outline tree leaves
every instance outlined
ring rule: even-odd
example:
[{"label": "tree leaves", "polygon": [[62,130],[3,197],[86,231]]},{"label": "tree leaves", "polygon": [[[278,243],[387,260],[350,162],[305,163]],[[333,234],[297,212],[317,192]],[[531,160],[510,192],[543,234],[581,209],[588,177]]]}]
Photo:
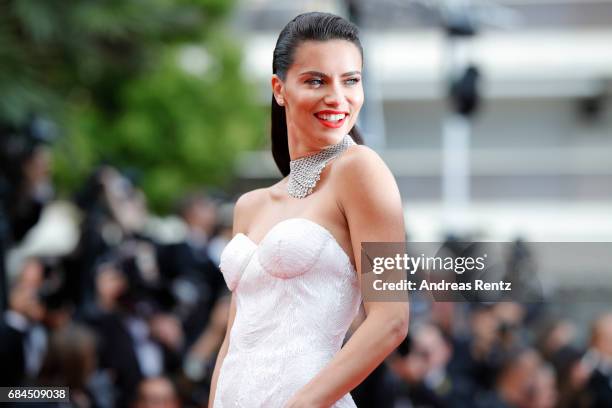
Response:
[{"label": "tree leaves", "polygon": [[0,117],[0,121],[21,122],[33,112],[53,117],[61,125],[63,136],[55,145],[54,174],[60,188],[67,192],[74,189],[99,162],[106,161],[121,167],[137,169],[142,176],[141,182],[154,208],[163,212],[176,198],[176,194],[204,183],[220,186],[230,180],[233,160],[238,150],[256,147],[264,140],[265,111],[256,105],[253,88],[240,74],[241,52],[224,30],[223,22],[230,10],[231,2],[220,0],[118,0],[95,1],[67,0],[59,2],[36,0],[0,0]]}]

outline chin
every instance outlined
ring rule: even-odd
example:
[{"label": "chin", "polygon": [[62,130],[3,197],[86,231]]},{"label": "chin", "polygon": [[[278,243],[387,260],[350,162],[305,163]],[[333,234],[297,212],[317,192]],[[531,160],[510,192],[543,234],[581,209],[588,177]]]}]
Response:
[{"label": "chin", "polygon": [[347,130],[343,129],[330,129],[330,131],[325,131],[324,134],[323,138],[330,144],[338,143],[348,132]]}]

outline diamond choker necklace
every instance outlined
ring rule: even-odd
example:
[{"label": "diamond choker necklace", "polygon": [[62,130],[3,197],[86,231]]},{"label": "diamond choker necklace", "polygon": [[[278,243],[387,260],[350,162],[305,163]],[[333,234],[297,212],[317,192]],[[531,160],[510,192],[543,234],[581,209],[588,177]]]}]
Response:
[{"label": "diamond choker necklace", "polygon": [[287,187],[289,195],[295,198],[303,198],[311,193],[319,180],[321,172],[329,161],[336,157],[350,146],[356,144],[349,135],[345,135],[341,142],[323,149],[315,154],[290,161],[290,172]]}]

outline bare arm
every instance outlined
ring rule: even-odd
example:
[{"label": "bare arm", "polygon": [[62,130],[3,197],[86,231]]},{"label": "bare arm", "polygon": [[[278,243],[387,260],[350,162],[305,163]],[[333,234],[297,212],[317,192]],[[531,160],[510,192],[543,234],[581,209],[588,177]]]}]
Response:
[{"label": "bare arm", "polygon": [[[408,328],[408,304],[403,302],[364,302],[366,318],[345,345],[321,371],[289,401],[287,407],[328,407],[349,392],[365,379],[399,344],[405,338]],[[376,153],[364,146],[360,146],[351,151],[346,152],[347,157],[337,163],[336,174],[342,181],[336,184],[338,189],[338,203],[343,210],[348,222],[357,271],[361,281],[361,242],[404,242],[404,228],[402,204],[398,189],[392,174]]]}]

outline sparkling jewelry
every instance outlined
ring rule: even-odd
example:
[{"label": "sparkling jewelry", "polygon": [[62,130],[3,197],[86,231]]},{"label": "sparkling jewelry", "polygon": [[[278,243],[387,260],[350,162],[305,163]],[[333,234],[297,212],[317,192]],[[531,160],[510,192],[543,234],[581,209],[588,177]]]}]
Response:
[{"label": "sparkling jewelry", "polygon": [[320,174],[328,162],[346,150],[348,147],[356,144],[349,135],[345,135],[341,142],[323,149],[315,154],[290,161],[290,172],[287,187],[289,195],[295,198],[303,198],[310,194],[313,190],[320,178]]}]

